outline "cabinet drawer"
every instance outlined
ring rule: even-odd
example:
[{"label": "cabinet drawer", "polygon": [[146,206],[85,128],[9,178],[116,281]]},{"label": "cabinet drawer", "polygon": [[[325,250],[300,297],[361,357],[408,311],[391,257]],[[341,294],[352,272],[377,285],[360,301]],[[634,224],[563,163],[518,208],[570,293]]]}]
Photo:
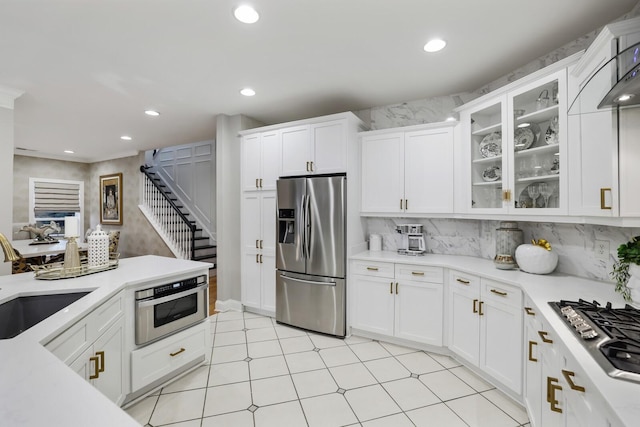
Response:
[{"label": "cabinet drawer", "polygon": [[390,263],[370,261],[352,261],[352,269],[351,273],[355,274],[388,278],[393,279],[394,277],[394,264]]},{"label": "cabinet drawer", "polygon": [[186,330],[132,352],[131,361],[132,361],[131,370],[132,391],[136,391],[146,386],[197,359],[204,356],[209,347],[208,341],[210,333],[209,322],[205,321]]},{"label": "cabinet drawer", "polygon": [[463,289],[474,290],[479,291],[480,283],[480,278],[477,276],[469,274],[457,272],[458,271],[449,271],[449,286],[451,287]]},{"label": "cabinet drawer", "polygon": [[400,264],[395,264],[395,276],[396,280],[406,280],[435,283],[443,283],[443,279],[444,275],[443,268],[418,265]]},{"label": "cabinet drawer", "polygon": [[507,304],[513,307],[521,307],[522,303],[522,293],[520,289],[516,287],[499,282],[486,279],[481,279],[482,299],[485,300],[490,300]]}]

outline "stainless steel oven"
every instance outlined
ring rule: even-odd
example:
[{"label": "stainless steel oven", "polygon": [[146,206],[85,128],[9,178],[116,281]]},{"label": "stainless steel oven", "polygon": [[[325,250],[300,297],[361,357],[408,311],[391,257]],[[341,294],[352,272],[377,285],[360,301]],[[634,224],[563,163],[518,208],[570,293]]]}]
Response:
[{"label": "stainless steel oven", "polygon": [[135,345],[145,344],[191,326],[205,319],[208,315],[208,283],[207,276],[203,275],[175,282],[164,284],[141,290],[135,292]]}]

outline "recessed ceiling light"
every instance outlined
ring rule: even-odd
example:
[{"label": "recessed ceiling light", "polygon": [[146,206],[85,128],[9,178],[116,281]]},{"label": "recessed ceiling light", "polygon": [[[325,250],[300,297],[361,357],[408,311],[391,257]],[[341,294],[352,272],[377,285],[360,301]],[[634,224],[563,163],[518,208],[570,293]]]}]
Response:
[{"label": "recessed ceiling light", "polygon": [[518,123],[517,128],[525,128],[530,126],[530,123],[526,122],[524,122],[519,124]]},{"label": "recessed ceiling light", "polygon": [[456,121],[456,118],[452,116],[450,116],[446,118],[445,121],[449,122],[454,121]]},{"label": "recessed ceiling light", "polygon": [[74,154],[74,151],[70,150],[64,150],[64,153],[70,154]]},{"label": "recessed ceiling light", "polygon": [[444,40],[440,39],[432,39],[424,45],[424,50],[431,53],[436,52],[441,50],[446,46],[446,42]]},{"label": "recessed ceiling light", "polygon": [[124,135],[120,137],[120,139],[128,141],[131,141],[132,139],[132,137],[125,135]]},{"label": "recessed ceiling light", "polygon": [[240,93],[243,95],[249,97],[254,96],[256,93],[253,89],[249,88],[245,88],[240,91]]},{"label": "recessed ceiling light", "polygon": [[145,110],[145,114],[151,116],[159,116],[160,114],[160,113],[154,110]]},{"label": "recessed ceiling light", "polygon": [[234,15],[236,19],[243,23],[251,24],[257,22],[259,19],[259,15],[256,10],[252,7],[247,5],[241,5],[234,10]]},{"label": "recessed ceiling light", "polygon": [[615,100],[619,102],[624,102],[629,100],[635,95],[631,94],[624,94],[620,96]]}]

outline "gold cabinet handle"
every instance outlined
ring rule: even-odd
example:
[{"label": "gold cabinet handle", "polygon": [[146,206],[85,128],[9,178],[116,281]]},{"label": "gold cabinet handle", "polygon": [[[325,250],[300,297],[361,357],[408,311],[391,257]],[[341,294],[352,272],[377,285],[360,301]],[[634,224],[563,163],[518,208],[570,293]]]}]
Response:
[{"label": "gold cabinet handle", "polygon": [[411,274],[415,276],[423,276],[426,274],[423,272],[418,272],[412,271],[412,273]]},{"label": "gold cabinet handle", "polygon": [[524,307],[524,309],[527,315],[535,316],[535,313],[531,307]]},{"label": "gold cabinet handle", "polygon": [[256,239],[255,247],[258,248],[259,248],[259,239]]},{"label": "gold cabinet handle", "polygon": [[94,362],[94,371],[93,375],[91,375],[90,374],[89,379],[97,379],[99,376],[99,358],[96,356],[94,356],[89,358],[90,362]]},{"label": "gold cabinet handle", "polygon": [[484,315],[483,310],[482,310],[484,302],[483,301],[479,301],[479,306],[478,313],[480,316]]},{"label": "gold cabinet handle", "polygon": [[538,333],[540,337],[544,343],[553,343],[553,340],[548,338],[547,337],[548,333],[544,331],[538,331]]},{"label": "gold cabinet handle", "polygon": [[468,285],[471,283],[467,280],[462,279],[460,278],[456,278],[456,281],[463,284]]},{"label": "gold cabinet handle", "polygon": [[259,263],[262,264],[263,262],[263,256],[261,253],[259,256],[259,261],[260,259]]},{"label": "gold cabinet handle", "polygon": [[586,391],[585,387],[577,385],[573,382],[573,378],[575,375],[575,373],[571,371],[563,370],[561,371],[566,381],[572,390],[575,390],[580,392],[584,392]]},{"label": "gold cabinet handle", "polygon": [[550,405],[550,408],[552,412],[562,413],[562,409],[556,406],[559,402],[556,397],[555,392],[558,390],[562,390],[561,386],[553,383],[558,383],[558,378],[547,377],[547,401]]},{"label": "gold cabinet handle", "polygon": [[479,300],[478,299],[474,299],[473,302],[473,313],[478,313],[478,310],[477,305]]},{"label": "gold cabinet handle", "polygon": [[308,160],[306,163],[306,171],[309,172],[310,170],[310,163]]},{"label": "gold cabinet handle", "polygon": [[98,372],[104,372],[105,368],[105,352],[103,351],[98,351],[100,352],[96,352],[96,356],[100,357],[99,358],[99,365]]},{"label": "gold cabinet handle", "polygon": [[601,207],[599,207],[603,210],[610,210],[613,208],[610,206],[606,206],[605,201],[605,193],[608,192],[606,191],[611,192],[611,188],[601,188],[600,191],[600,197]]},{"label": "gold cabinet handle", "polygon": [[404,209],[403,208],[403,199],[400,199],[400,210]]},{"label": "gold cabinet handle", "polygon": [[500,296],[506,296],[508,295],[507,292],[505,292],[499,291],[495,289],[492,289],[489,291]]},{"label": "gold cabinet handle", "polygon": [[395,293],[398,294],[398,282],[396,282],[395,287]]},{"label": "gold cabinet handle", "polygon": [[376,267],[367,267],[367,270],[372,271],[377,271],[380,270]]},{"label": "gold cabinet handle", "polygon": [[260,179],[256,178],[255,183],[255,187],[258,188],[259,188],[259,180]]},{"label": "gold cabinet handle", "polygon": [[256,263],[259,263],[259,254],[256,254]]},{"label": "gold cabinet handle", "polygon": [[172,353],[170,353],[171,358],[172,357],[174,357],[186,351],[185,348],[179,348],[181,349],[176,352]]},{"label": "gold cabinet handle", "polygon": [[536,362],[539,361],[535,358],[534,358],[532,354],[534,344],[535,345],[537,345],[537,342],[533,341],[529,340],[531,341],[528,341],[528,360],[532,362]]},{"label": "gold cabinet handle", "polygon": [[405,199],[404,204],[404,209],[407,210],[408,210],[408,201],[409,200]]},{"label": "gold cabinet handle", "polygon": [[393,282],[391,282],[390,285],[390,294],[393,294]]},{"label": "gold cabinet handle", "polygon": [[310,171],[313,172],[314,170],[314,163],[312,160],[310,163]]},{"label": "gold cabinet handle", "polygon": [[263,249],[263,241],[262,238],[259,242],[259,249]]}]

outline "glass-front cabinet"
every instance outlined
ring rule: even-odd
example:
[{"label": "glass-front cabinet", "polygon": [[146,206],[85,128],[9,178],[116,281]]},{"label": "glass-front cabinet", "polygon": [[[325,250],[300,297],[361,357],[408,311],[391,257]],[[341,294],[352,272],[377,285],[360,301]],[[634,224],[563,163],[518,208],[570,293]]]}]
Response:
[{"label": "glass-front cabinet", "polygon": [[482,213],[503,213],[529,215],[558,215],[567,213],[567,186],[565,174],[567,135],[566,68],[492,97],[487,97],[468,109],[461,109],[461,120],[463,124],[463,131],[468,133],[468,144],[465,148],[470,165],[467,183],[470,189],[466,203],[469,212]]}]

